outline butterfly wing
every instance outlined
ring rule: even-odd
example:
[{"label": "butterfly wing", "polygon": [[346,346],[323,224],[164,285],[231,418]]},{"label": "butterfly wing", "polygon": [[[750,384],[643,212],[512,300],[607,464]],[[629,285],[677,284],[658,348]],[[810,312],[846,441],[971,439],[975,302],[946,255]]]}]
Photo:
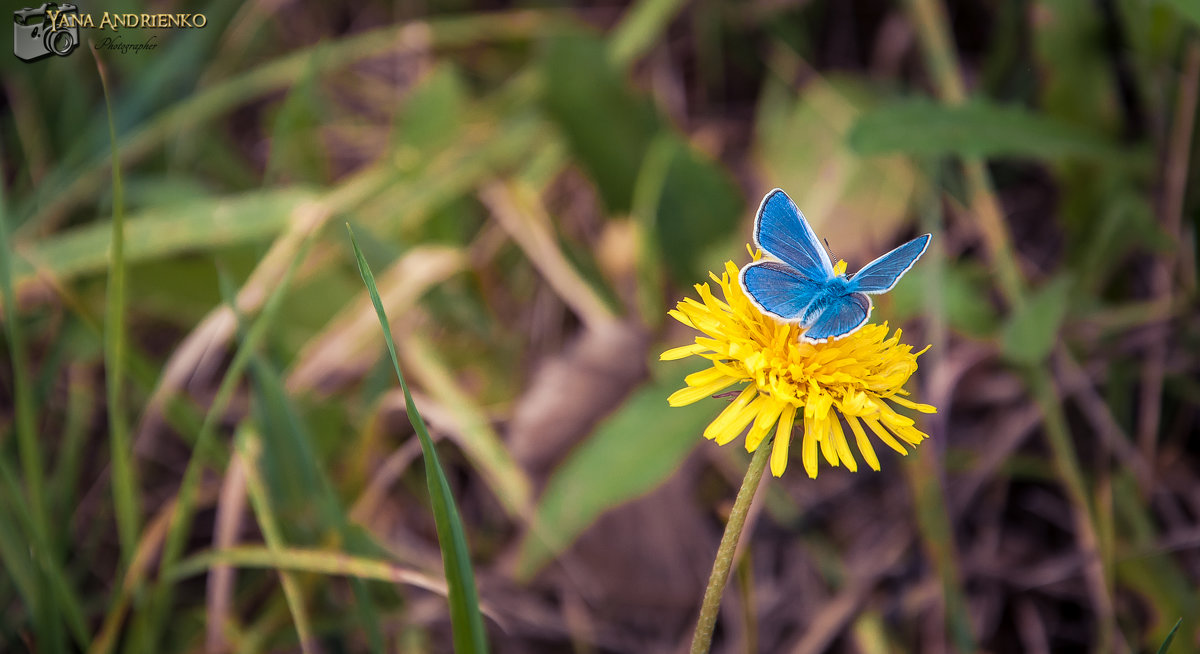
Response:
[{"label": "butterfly wing", "polygon": [[831,303],[821,312],[813,323],[802,335],[803,339],[810,342],[822,342],[854,332],[865,324],[872,308],[870,297],[862,293],[854,292],[840,297]]},{"label": "butterfly wing", "polygon": [[765,261],[757,261],[749,264],[742,268],[739,276],[741,285],[751,300],[761,311],[775,316],[785,321],[802,321],[806,311],[823,288],[821,284],[802,275],[796,270],[779,262]]},{"label": "butterfly wing", "polygon": [[789,197],[781,189],[775,189],[765,196],[756,215],[753,234],[754,245],[789,265],[809,280],[823,282],[834,277],[833,267],[827,254],[802,214]]},{"label": "butterfly wing", "polygon": [[898,281],[915,263],[925,251],[931,238],[931,234],[925,234],[879,257],[865,266],[851,277],[852,290],[865,293],[883,293],[892,289]]}]

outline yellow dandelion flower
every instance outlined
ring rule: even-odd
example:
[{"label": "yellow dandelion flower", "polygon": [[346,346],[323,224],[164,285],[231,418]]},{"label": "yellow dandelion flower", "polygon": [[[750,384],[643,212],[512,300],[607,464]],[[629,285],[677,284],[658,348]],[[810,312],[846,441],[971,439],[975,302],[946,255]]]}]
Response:
[{"label": "yellow dandelion flower", "polygon": [[734,440],[749,426],[744,446],[753,452],[775,428],[775,437],[770,462],[772,474],[778,477],[785,471],[794,424],[802,424],[801,457],[809,477],[817,476],[818,452],[832,466],[844,465],[853,472],[858,466],[842,423],[844,419],[863,458],[874,471],[881,467],[866,430],[895,451],[907,455],[906,445],[916,445],[927,437],[910,418],[896,412],[894,405],[926,413],[936,413],[935,407],[911,401],[902,387],[919,366],[911,346],[900,343],[901,329],[888,338],[888,325],[867,324],[854,333],[823,343],[800,342],[803,327],[778,321],[756,309],[738,282],[738,267],[729,260],[721,277],[709,273],[723,293],[724,301],[714,296],[707,282],[695,285],[701,301],[686,297],[669,314],[677,320],[704,333],[692,344],[663,351],[660,360],[672,360],[694,355],[709,359],[713,366],[687,376],[685,386],[667,399],[672,407],[687,405],[721,392],[734,385],[747,382],[706,429],[703,436],[723,445]]}]

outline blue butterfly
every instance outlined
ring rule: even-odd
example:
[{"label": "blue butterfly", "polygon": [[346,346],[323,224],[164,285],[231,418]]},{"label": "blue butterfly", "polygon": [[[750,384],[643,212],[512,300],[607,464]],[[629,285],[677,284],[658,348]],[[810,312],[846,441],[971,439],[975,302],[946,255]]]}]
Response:
[{"label": "blue butterfly", "polygon": [[740,269],[739,282],[753,303],[762,311],[786,322],[797,323],[806,328],[800,339],[810,342],[823,342],[852,333],[865,325],[872,308],[870,294],[884,293],[892,289],[902,275],[910,269],[925,251],[931,238],[931,234],[925,234],[875,259],[853,275],[847,277],[842,266],[837,271],[801,212],[783,190],[774,189],[765,196],[756,215],[753,234],[753,244],[776,259],[753,262]]}]

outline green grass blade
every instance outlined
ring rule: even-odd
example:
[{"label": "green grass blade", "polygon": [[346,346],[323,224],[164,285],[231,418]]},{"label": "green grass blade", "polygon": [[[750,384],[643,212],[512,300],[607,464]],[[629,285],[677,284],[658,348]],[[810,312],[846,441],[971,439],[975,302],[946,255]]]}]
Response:
[{"label": "green grass blade", "polygon": [[13,392],[14,420],[19,452],[31,509],[44,519],[44,483],[41,451],[37,444],[33,398],[33,387],[29,372],[28,354],[25,348],[24,336],[20,325],[12,274],[12,250],[9,242],[7,220],[2,186],[0,186],[0,293],[4,294],[0,298],[9,346],[14,384]]},{"label": "green grass blade", "polygon": [[401,583],[446,596],[446,586],[442,580],[414,569],[387,561],[358,556],[340,551],[293,547],[277,548],[243,545],[199,553],[179,563],[173,574],[173,580],[177,581],[207,572],[211,567],[218,565],[229,565],[248,568],[267,568],[334,576],[344,576],[390,583]]},{"label": "green grass blade", "polygon": [[[10,503],[12,521],[0,520],[0,530],[4,530],[3,539],[15,538],[16,542],[3,545],[8,551],[1,553],[6,572],[11,572],[15,581],[20,576],[36,582],[35,586],[27,587],[22,595],[37,621],[56,619],[48,623],[39,622],[35,625],[40,641],[46,643],[46,651],[63,651],[61,640],[63,636],[61,625],[57,624],[56,616],[61,615],[80,650],[86,646],[89,638],[79,595],[71,587],[61,563],[49,550],[38,545],[34,517],[24,503],[25,496],[15,473],[4,458],[0,458],[0,483],[3,487],[3,493]],[[29,533],[35,534],[32,548]],[[17,549],[9,549],[13,544]]]},{"label": "green grass blade", "polygon": [[43,603],[42,599],[46,594],[39,581],[35,567],[31,566],[27,532],[28,514],[27,507],[22,506],[25,496],[6,460],[0,458],[0,482],[4,492],[0,494],[0,561],[6,574],[14,584],[18,597],[24,605],[26,613],[34,611]]},{"label": "green grass blade", "polygon": [[[90,413],[94,410],[94,384],[88,376],[80,373],[79,369],[67,367],[67,398],[63,428],[54,469],[50,479],[53,509],[61,515],[68,515],[78,502],[77,491],[87,442]],[[59,541],[59,557],[65,556],[71,548],[69,543]]]},{"label": "green grass blade", "polygon": [[128,566],[137,543],[140,519],[140,505],[129,427],[124,414],[123,384],[126,335],[125,316],[126,272],[124,256],[125,231],[124,210],[124,192],[112,106],[105,69],[97,55],[96,60],[106,107],[112,158],[113,207],[110,260],[106,298],[107,302],[104,333],[107,406],[111,463],[111,479],[122,564]]},{"label": "green grass blade", "polygon": [[[171,258],[181,253],[230,248],[249,243],[268,242],[286,229],[297,208],[316,200],[317,194],[303,187],[288,186],[274,189],[261,189],[215,197],[198,197],[181,204],[165,204],[144,209],[124,219],[126,240],[123,250],[126,265]],[[107,267],[112,233],[110,225],[97,223],[70,228],[23,246],[18,259],[13,262],[17,289],[35,283],[38,276],[46,276],[63,282],[96,273]]]},{"label": "green grass blade", "polygon": [[1035,113],[1018,106],[1008,106],[977,99],[959,106],[948,106],[920,98],[896,102],[868,112],[861,117],[847,135],[848,144],[860,155],[875,155],[900,153],[933,157],[950,155],[996,157],[1004,156],[1053,159],[1076,157],[1109,158],[1123,157],[1131,162],[1142,163],[1145,159],[1143,154],[1123,152],[1103,135],[1093,133],[1084,128]]},{"label": "green grass blade", "polygon": [[1178,630],[1182,623],[1182,618],[1179,618],[1172,628],[1163,642],[1157,651],[1157,654],[1166,654]]},{"label": "green grass blade", "polygon": [[144,622],[134,626],[140,630],[150,630],[139,636],[144,651],[157,651],[160,632],[168,617],[172,600],[170,584],[171,570],[180,559],[189,534],[197,491],[208,451],[215,446],[214,441],[219,421],[229,404],[254,353],[264,340],[279,311],[299,262],[303,260],[312,241],[310,235],[304,241],[267,299],[261,311],[249,328],[218,388],[198,434],[178,492],[178,505],[172,517],[164,543],[158,585],[152,596],[150,610],[144,613]]},{"label": "green grass blade", "polygon": [[[260,472],[273,501],[273,507],[282,520],[282,531],[291,542],[324,543],[332,536],[350,553],[379,555],[372,541],[363,539],[361,533],[351,528],[339,499],[322,465],[311,435],[297,406],[287,394],[281,377],[265,356],[254,356],[247,374],[251,383],[252,411],[263,445]],[[349,583],[355,599],[350,604],[357,616],[371,653],[382,654],[385,650],[384,637],[375,603],[362,579],[352,578]]]},{"label": "green grass blade", "polygon": [[[172,581],[178,581],[205,573],[215,566],[226,565],[243,568],[260,568],[354,578],[360,580],[377,581],[393,585],[402,584],[447,597],[448,590],[445,581],[437,576],[383,559],[359,556],[340,550],[289,547],[274,549],[250,544],[200,552],[182,561],[174,570]],[[501,619],[493,607],[481,603],[481,612],[497,622]]]},{"label": "green grass blade", "polygon": [[62,651],[65,646],[60,621],[60,608],[49,591],[50,585],[62,576],[62,571],[55,559],[45,496],[44,463],[35,424],[34,388],[14,290],[12,250],[9,242],[7,216],[3,185],[0,183],[0,297],[13,372],[13,406],[18,455],[24,480],[28,504],[29,524],[29,550],[40,581],[35,603],[30,608],[34,615],[35,632],[41,649],[48,651]]},{"label": "green grass blade", "polygon": [[385,342],[396,374],[404,394],[409,419],[420,440],[425,464],[426,476],[446,577],[455,651],[460,653],[471,652],[486,652],[488,648],[475,582],[462,522],[428,430],[417,409],[400,368],[391,329],[371,271],[357,243],[351,228],[347,226],[360,274],[367,288],[381,325]]},{"label": "green grass blade", "polygon": [[[236,438],[236,446],[239,454],[245,460],[247,487],[256,518],[269,552],[278,555],[286,546],[268,493],[258,468],[258,461],[262,446],[261,440],[252,429],[243,427]],[[306,654],[310,653],[316,643],[304,603],[304,599],[298,581],[290,571],[279,568],[278,572],[288,606],[292,616],[300,642],[301,650]]]},{"label": "green grass blade", "polygon": [[628,67],[657,44],[670,23],[686,3],[679,0],[643,0],[627,10],[614,30],[608,44],[608,56],[613,63],[622,67]]}]

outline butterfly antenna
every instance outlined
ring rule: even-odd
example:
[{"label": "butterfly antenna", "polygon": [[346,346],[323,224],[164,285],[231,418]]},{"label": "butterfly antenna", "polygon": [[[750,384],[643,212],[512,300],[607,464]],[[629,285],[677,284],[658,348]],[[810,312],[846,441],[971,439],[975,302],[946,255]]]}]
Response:
[{"label": "butterfly antenna", "polygon": [[831,256],[831,258],[837,259],[836,255],[834,255],[832,248],[829,243],[827,238],[823,238],[824,242],[826,246],[827,250]]}]

